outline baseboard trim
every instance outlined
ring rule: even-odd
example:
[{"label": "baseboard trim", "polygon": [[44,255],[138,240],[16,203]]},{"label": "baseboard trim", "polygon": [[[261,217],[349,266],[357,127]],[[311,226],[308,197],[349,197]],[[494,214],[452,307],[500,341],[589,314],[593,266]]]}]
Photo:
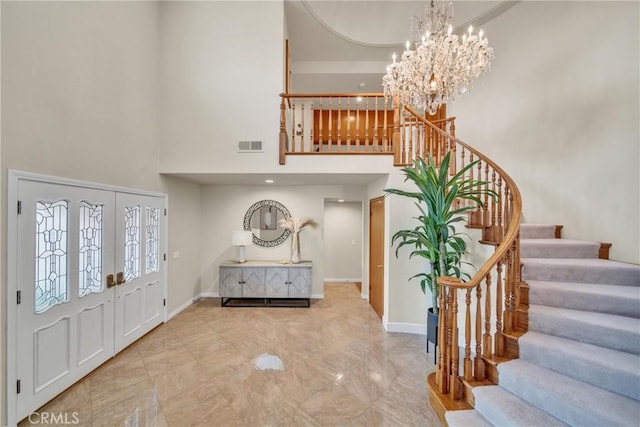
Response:
[{"label": "baseboard trim", "polygon": [[422,324],[407,323],[397,322],[387,322],[385,326],[386,332],[391,332],[406,333],[420,335],[426,335],[426,325]]},{"label": "baseboard trim", "polygon": [[363,279],[359,278],[327,278],[323,279],[324,283],[330,282],[345,283],[361,283]]},{"label": "baseboard trim", "polygon": [[202,298],[218,298],[219,296],[219,292],[204,292],[200,294],[201,299]]},{"label": "baseboard trim", "polygon": [[[219,292],[204,292],[199,295],[186,302],[168,314],[166,321],[170,320],[184,310],[201,298],[219,298]],[[312,294],[310,299],[324,299],[324,293],[319,293],[317,294]]]},{"label": "baseboard trim", "polygon": [[170,313],[168,314],[168,318],[165,320],[167,321],[171,320],[174,317],[194,303],[199,297],[195,297],[190,300],[187,301],[174,310]]}]

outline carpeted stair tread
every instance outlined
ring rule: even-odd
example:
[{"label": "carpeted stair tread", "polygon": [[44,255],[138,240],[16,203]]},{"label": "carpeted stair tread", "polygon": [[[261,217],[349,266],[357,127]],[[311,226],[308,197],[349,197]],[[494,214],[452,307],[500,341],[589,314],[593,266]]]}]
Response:
[{"label": "carpeted stair tread", "polygon": [[577,310],[592,311],[636,318],[640,318],[640,286],[624,286],[600,284],[540,281],[528,280],[529,292],[529,304],[562,307]]},{"label": "carpeted stair tread", "polygon": [[640,286],[640,266],[633,264],[601,259],[557,258],[520,258],[523,264],[522,275],[522,280],[557,281],[611,284],[629,286]]},{"label": "carpeted stair tread", "polygon": [[474,410],[459,410],[455,411],[447,411],[445,414],[445,418],[449,427],[493,427],[493,425],[486,420],[478,411]]},{"label": "carpeted stair tread", "polygon": [[640,319],[601,313],[530,304],[528,313],[529,323],[529,330],[571,339],[637,355],[640,354]]},{"label": "carpeted stair tread", "polygon": [[521,359],[516,359],[498,365],[500,385],[509,391],[544,411],[568,424],[576,426],[637,426],[640,419],[640,402],[569,377]]},{"label": "carpeted stair tread", "polygon": [[521,239],[521,258],[598,258],[600,246],[600,242],[550,238],[548,239],[542,238],[534,239]]},{"label": "carpeted stair tread", "polygon": [[579,380],[631,398],[640,401],[640,357],[629,353],[612,350],[594,345],[532,331],[529,331],[519,339],[520,358]]},{"label": "carpeted stair tread", "polygon": [[523,239],[551,238],[554,238],[555,236],[556,225],[552,224],[520,224],[520,238]]},{"label": "carpeted stair tread", "polygon": [[[473,389],[476,410],[493,426],[566,426],[566,424],[549,414],[513,394],[504,388],[499,386],[480,386]],[[495,402],[501,402],[497,406]],[[474,424],[467,424],[468,427]]]}]

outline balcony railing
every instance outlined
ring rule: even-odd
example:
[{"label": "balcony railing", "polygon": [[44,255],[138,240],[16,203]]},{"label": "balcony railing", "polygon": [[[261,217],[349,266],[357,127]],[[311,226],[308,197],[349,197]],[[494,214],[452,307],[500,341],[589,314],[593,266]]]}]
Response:
[{"label": "balcony railing", "polygon": [[[285,164],[287,155],[324,155],[328,154],[393,155],[395,166],[409,165],[414,157],[437,151],[445,153],[447,141],[441,135],[426,128],[419,123],[406,116],[402,117],[399,106],[384,97],[383,93],[333,93],[331,94],[281,94],[280,141],[279,164]],[[455,136],[454,118],[450,118],[431,122],[435,127]]]}]

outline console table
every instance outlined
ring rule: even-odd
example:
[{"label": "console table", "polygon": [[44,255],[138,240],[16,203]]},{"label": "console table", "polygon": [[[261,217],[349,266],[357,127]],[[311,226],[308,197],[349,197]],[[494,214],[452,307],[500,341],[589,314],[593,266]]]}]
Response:
[{"label": "console table", "polygon": [[291,302],[300,301],[306,301],[306,307],[310,307],[312,276],[312,262],[303,262],[296,264],[285,264],[275,261],[249,261],[242,263],[229,261],[221,264],[219,268],[220,285],[219,292],[222,306],[227,306],[231,301],[236,306],[253,306],[260,302],[266,306],[282,306],[291,307]]}]

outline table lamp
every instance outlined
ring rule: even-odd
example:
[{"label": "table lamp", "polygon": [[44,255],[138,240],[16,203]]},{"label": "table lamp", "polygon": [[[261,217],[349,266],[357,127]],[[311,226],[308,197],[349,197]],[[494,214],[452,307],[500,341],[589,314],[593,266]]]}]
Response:
[{"label": "table lamp", "polygon": [[242,263],[246,262],[245,255],[245,246],[251,245],[253,236],[251,231],[232,231],[232,244],[239,247],[239,251],[238,262]]}]

